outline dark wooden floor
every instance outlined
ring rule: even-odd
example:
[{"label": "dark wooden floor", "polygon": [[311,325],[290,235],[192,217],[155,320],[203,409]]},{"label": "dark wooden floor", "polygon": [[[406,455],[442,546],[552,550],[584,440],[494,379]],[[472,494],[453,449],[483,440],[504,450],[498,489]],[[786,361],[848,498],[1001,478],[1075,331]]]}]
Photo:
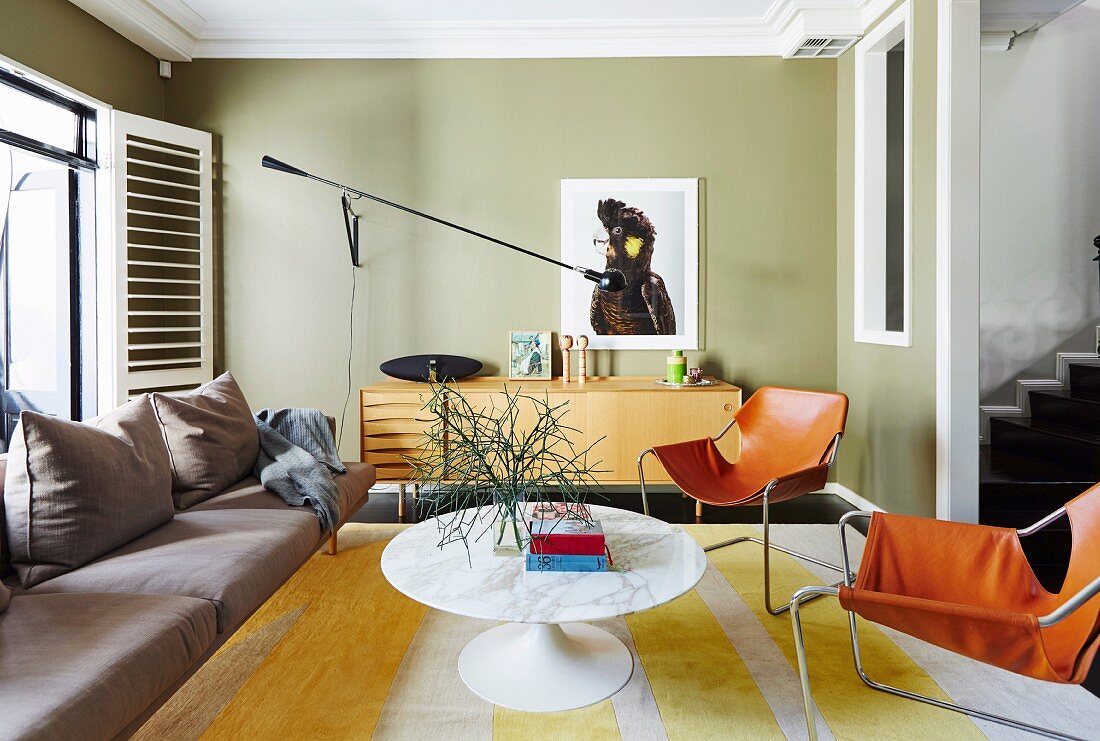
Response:
[{"label": "dark wooden floor", "polygon": [[[697,521],[694,512],[694,501],[685,499],[676,493],[655,493],[650,495],[651,515],[671,523],[761,523],[761,507],[705,507],[703,518]],[[834,495],[828,494],[814,494],[772,506],[770,512],[772,522],[777,524],[812,523],[835,524],[841,515],[856,508]],[[400,522],[397,516],[397,493],[372,492],[369,501],[351,520],[356,522],[379,523]],[[641,501],[638,492],[610,492],[602,494],[592,494],[588,500],[590,504],[599,504],[641,512]],[[411,496],[407,496],[405,522],[415,522]]]}]

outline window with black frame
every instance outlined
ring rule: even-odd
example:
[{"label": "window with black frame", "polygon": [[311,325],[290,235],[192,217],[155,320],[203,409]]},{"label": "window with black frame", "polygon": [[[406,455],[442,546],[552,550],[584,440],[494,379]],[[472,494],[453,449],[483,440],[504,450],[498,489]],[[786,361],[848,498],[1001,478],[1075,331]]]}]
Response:
[{"label": "window with black frame", "polygon": [[0,334],[0,378],[3,443],[5,451],[22,409],[74,419],[90,416],[95,410],[94,206],[95,138],[96,110],[13,72],[0,68]]}]

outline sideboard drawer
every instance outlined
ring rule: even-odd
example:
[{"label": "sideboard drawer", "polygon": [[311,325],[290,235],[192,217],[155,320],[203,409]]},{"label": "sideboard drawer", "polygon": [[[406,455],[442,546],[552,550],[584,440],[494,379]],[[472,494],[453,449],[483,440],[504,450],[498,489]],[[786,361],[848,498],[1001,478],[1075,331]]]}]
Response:
[{"label": "sideboard drawer", "polygon": [[429,423],[432,415],[418,404],[412,403],[376,403],[363,404],[362,412],[362,420],[373,422],[402,421],[418,421],[422,423]]},{"label": "sideboard drawer", "polygon": [[423,432],[406,432],[392,433],[378,432],[368,427],[369,432],[364,433],[362,445],[363,451],[369,453],[386,453],[394,451],[415,451],[424,445],[425,439]]},{"label": "sideboard drawer", "polygon": [[431,425],[431,414],[422,408],[429,397],[421,393],[425,388],[421,387],[408,392],[398,393],[375,393],[365,390],[361,394],[361,461],[375,465],[378,481],[403,481],[408,479],[413,470],[403,456],[417,456],[425,442],[424,433]]}]

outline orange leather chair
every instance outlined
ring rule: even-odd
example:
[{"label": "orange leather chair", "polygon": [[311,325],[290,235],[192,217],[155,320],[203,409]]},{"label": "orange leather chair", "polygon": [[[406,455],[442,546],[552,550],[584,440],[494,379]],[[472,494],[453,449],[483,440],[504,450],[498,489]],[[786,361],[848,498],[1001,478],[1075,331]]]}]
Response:
[{"label": "orange leather chair", "polygon": [[[844,394],[762,386],[743,404],[729,424],[715,437],[650,448],[639,455],[638,468],[644,512],[649,513],[643,466],[644,457],[652,453],[683,492],[697,501],[696,514],[700,517],[702,503],[720,506],[762,505],[764,538],[741,537],[708,546],[707,551],[742,542],[754,542],[764,546],[765,606],[771,614],[777,615],[789,609],[789,603],[773,609],[770,594],[769,551],[774,549],[838,571],[840,567],[770,543],[769,504],[795,498],[821,489],[826,483],[829,469],[835,462],[846,419],[848,400]],[[726,461],[715,444],[736,425],[741,435],[741,454],[736,464]]]},{"label": "orange leather chair", "polygon": [[[842,587],[804,587],[792,597],[792,621],[810,739],[817,738],[799,611],[801,602],[831,593],[849,613],[850,631],[857,672],[868,687],[1022,730],[1058,738],[1070,738],[1057,732],[877,683],[869,678],[861,665],[855,615],[883,624],[951,651],[1028,677],[1060,683],[1080,683],[1086,676],[1100,644],[1100,516],[1100,483],[1028,528],[1017,530],[882,513],[851,512],[840,521],[845,580]],[[1061,591],[1052,595],[1036,580],[1019,540],[1036,532],[1068,515],[1072,534],[1072,549],[1067,573]],[[853,582],[844,527],[857,516],[871,520],[858,577]]]}]

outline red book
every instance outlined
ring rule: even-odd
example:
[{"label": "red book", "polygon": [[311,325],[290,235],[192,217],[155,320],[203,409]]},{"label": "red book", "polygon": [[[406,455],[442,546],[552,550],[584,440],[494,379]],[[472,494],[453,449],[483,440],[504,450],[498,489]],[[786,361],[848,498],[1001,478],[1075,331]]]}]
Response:
[{"label": "red book", "polygon": [[552,555],[583,555],[600,556],[605,555],[605,537],[599,521],[588,523],[581,520],[567,519],[554,520],[534,520],[529,523],[531,534],[530,553]]}]

